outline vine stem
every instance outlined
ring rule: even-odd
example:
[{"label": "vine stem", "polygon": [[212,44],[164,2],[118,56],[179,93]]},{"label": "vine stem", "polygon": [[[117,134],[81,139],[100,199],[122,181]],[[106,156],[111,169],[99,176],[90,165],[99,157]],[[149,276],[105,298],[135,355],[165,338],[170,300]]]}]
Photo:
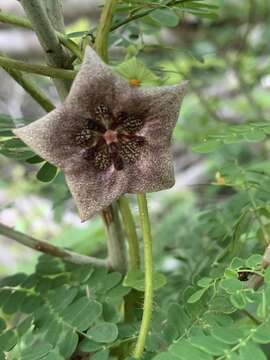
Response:
[{"label": "vine stem", "polygon": [[135,224],[129,204],[128,200],[125,196],[121,196],[118,201],[119,207],[120,212],[122,217],[124,226],[126,233],[128,241],[129,259],[130,270],[132,271],[136,271],[140,269],[140,252],[138,239]]},{"label": "vine stem", "polygon": [[44,241],[39,240],[17,231],[5,225],[0,223],[0,234],[18,242],[28,247],[41,252],[57,257],[61,258],[64,260],[74,264],[83,265],[87,264],[92,265],[99,267],[108,267],[108,260],[100,259],[93,257],[82,255],[69,250],[57,247],[51,244]]},{"label": "vine stem", "polygon": [[144,260],[145,282],[144,302],[143,309],[143,315],[140,329],[139,334],[133,355],[135,359],[140,359],[144,351],[145,344],[146,340],[150,327],[152,314],[154,289],[153,286],[153,266],[152,243],[151,226],[148,211],[146,195],[144,194],[137,194],[137,199],[139,208],[140,218],[143,236],[144,250]]},{"label": "vine stem", "polygon": [[73,80],[78,72],[72,70],[68,70],[37,64],[29,64],[19,60],[15,60],[8,57],[0,56],[0,65],[9,69],[13,69],[41,75],[64,80]]}]

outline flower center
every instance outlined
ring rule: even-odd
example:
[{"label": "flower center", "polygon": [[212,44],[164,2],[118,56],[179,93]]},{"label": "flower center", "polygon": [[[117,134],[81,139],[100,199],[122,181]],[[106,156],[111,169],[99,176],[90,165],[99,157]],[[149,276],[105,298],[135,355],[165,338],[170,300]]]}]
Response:
[{"label": "flower center", "polygon": [[76,136],[76,142],[83,147],[84,158],[92,163],[97,170],[104,171],[113,165],[116,171],[122,171],[125,167],[138,161],[141,153],[141,149],[145,143],[145,138],[136,134],[143,128],[144,123],[142,117],[124,112],[119,113],[116,117],[112,114],[106,106],[102,105],[95,109],[94,116],[87,120],[86,127],[81,130]]},{"label": "flower center", "polygon": [[117,142],[117,132],[113,130],[108,129],[110,130],[108,130],[104,133],[103,137],[106,142],[107,145],[109,145],[114,142]]}]

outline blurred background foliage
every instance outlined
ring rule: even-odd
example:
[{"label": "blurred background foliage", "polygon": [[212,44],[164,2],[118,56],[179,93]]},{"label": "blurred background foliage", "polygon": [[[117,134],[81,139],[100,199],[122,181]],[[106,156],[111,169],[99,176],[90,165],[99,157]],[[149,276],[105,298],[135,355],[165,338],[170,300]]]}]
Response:
[{"label": "blurred background foliage", "polygon": [[[119,73],[128,80],[136,78],[144,85],[173,84],[185,79],[189,79],[189,90],[174,135],[173,147],[175,160],[176,184],[172,190],[150,195],[156,254],[161,267],[175,271],[187,266],[198,270],[198,265],[207,267],[206,258],[218,257],[230,244],[238,222],[246,221],[245,213],[254,220],[253,225],[238,231],[239,238],[245,233],[245,241],[238,242],[234,250],[244,253],[254,246],[263,248],[263,241],[255,241],[262,222],[267,224],[267,216],[259,221],[262,209],[268,210],[269,152],[268,127],[270,78],[269,71],[270,30],[268,25],[270,14],[268,0],[230,1],[214,1],[200,2],[200,7],[192,9],[192,1],[177,7],[158,10],[111,33],[110,37],[112,64]],[[104,233],[101,221],[96,218],[84,224],[80,222],[61,173],[51,182],[40,182],[35,178],[40,165],[18,160],[31,157],[28,150],[11,141],[1,143],[1,153],[10,157],[0,156],[1,171],[0,194],[1,201],[0,220],[5,223],[34,236],[86,253],[104,252]],[[8,130],[11,121],[16,125],[32,121],[42,114],[42,110],[1,71],[2,82],[8,85],[1,88],[1,112],[10,116],[2,116],[2,133]],[[36,254],[1,237],[1,275],[21,270],[30,271],[35,264]],[[69,17],[67,21],[67,35],[78,42],[94,29],[99,10],[94,6],[85,17]],[[46,89],[54,101],[58,101],[50,81],[46,78],[34,77],[36,81]],[[131,5],[127,2],[121,2],[115,24],[122,19],[122,15]],[[12,38],[16,31],[2,25],[0,30]],[[48,181],[55,175],[45,171],[41,174],[41,180]],[[64,2],[64,10],[69,14],[74,2]],[[27,44],[38,59],[41,55],[33,44]],[[140,2],[134,2],[132,6],[139,7]],[[13,2],[14,11],[20,11]],[[31,54],[21,56],[31,59]],[[7,51],[3,42],[3,51]]]},{"label": "blurred background foliage", "polygon": [[[156,306],[165,309],[170,302],[181,303],[190,299],[189,315],[205,312],[204,304],[198,311],[195,303],[201,298],[206,290],[190,298],[196,289],[195,283],[204,276],[211,280],[200,287],[208,290],[212,279],[221,279],[226,268],[234,272],[242,266],[231,263],[234,257],[247,258],[256,252],[262,254],[270,240],[270,165],[269,161],[270,107],[269,95],[270,87],[270,9],[268,0],[210,0],[206,1],[191,1],[169,8],[158,9],[121,28],[117,28],[127,10],[140,11],[141,1],[119,1],[115,23],[116,30],[112,32],[110,38],[112,66],[127,80],[138,80],[141,86],[168,84],[174,84],[185,79],[189,80],[189,88],[174,135],[173,144],[176,180],[175,187],[167,191],[149,195],[151,216],[153,227],[155,259],[157,269],[167,275],[168,284],[158,292],[160,300]],[[0,97],[0,120],[0,166],[1,170],[0,189],[0,221],[32,236],[87,254],[103,256],[105,252],[105,235],[102,223],[98,217],[81,224],[61,173],[57,173],[51,168],[40,171],[41,165],[23,145],[10,138],[9,128],[33,121],[41,115],[42,111],[4,72],[0,71],[1,82]],[[84,2],[64,1],[68,36],[79,43],[93,32],[100,11],[95,1],[84,15]],[[37,262],[37,254],[1,236],[0,277],[18,272],[31,273]],[[25,49],[16,45],[16,31],[1,24],[0,32],[1,51],[20,58],[40,60],[41,52],[30,32],[25,33]],[[227,291],[235,308],[242,309],[248,301],[248,295],[236,295],[222,282],[221,290]],[[50,80],[40,77],[34,77],[56,104],[58,100]],[[2,9],[9,6],[20,13],[16,0],[8,5],[0,4]],[[145,1],[143,12],[149,9],[159,1]],[[199,318],[211,327],[211,318]],[[250,268],[255,268],[258,261],[249,261]],[[148,352],[155,348],[155,344],[148,343]],[[171,305],[169,314],[173,319],[174,309]],[[13,42],[13,49],[8,48],[7,42]],[[173,359],[171,354],[160,359]],[[157,317],[157,332],[161,323]],[[132,204],[136,215],[138,208]]]}]

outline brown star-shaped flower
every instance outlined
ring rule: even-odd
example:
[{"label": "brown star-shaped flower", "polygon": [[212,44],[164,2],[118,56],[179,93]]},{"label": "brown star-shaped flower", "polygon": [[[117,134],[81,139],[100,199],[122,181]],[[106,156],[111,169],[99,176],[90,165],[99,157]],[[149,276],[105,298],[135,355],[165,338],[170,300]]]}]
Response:
[{"label": "brown star-shaped flower", "polygon": [[62,169],[65,174],[66,180],[77,206],[82,220],[86,220],[94,214],[109,205],[123,193],[151,192],[169,188],[174,185],[174,175],[172,157],[170,149],[171,138],[178,116],[181,102],[185,94],[186,82],[180,85],[148,88],[134,87],[114,73],[98,56],[89,46],[86,50],[84,61],[67,98],[61,106],[42,118],[13,132],[43,158]]}]

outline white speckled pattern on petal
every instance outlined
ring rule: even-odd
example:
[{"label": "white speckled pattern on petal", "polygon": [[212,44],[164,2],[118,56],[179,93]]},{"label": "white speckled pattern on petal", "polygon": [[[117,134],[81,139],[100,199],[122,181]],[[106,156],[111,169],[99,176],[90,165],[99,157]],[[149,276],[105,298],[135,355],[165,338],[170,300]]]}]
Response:
[{"label": "white speckled pattern on petal", "polygon": [[63,105],[40,119],[22,128],[13,131],[19,137],[40,156],[51,163],[61,168],[66,176],[66,180],[79,211],[80,217],[84,221],[109,205],[123,193],[152,192],[172,187],[174,183],[174,173],[172,156],[170,148],[172,133],[176,123],[186,88],[186,81],[182,85],[147,88],[139,88],[133,87],[110,69],[97,55],[93,49],[87,47],[84,61],[78,74],[75,79],[70,92]]}]

